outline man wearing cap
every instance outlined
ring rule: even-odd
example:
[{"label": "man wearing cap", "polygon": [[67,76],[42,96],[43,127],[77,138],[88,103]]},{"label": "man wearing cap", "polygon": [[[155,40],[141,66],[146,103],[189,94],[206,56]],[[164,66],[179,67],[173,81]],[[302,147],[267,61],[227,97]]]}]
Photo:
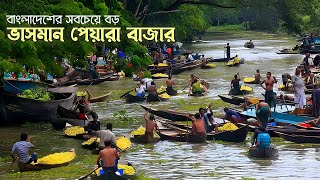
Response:
[{"label": "man wearing cap", "polygon": [[146,129],[145,134],[146,142],[148,142],[153,139],[153,132],[154,130],[158,129],[157,123],[154,121],[155,119],[154,115],[152,114],[149,115],[149,113],[147,111],[144,116],[144,118],[146,122]]}]

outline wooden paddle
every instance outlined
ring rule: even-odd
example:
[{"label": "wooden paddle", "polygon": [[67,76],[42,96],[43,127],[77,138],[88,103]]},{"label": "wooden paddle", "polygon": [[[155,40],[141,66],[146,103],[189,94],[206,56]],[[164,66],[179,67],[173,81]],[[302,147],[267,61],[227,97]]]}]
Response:
[{"label": "wooden paddle", "polygon": [[120,96],[120,98],[121,98],[125,96],[131,92],[135,90],[136,89],[131,89],[131,90],[127,92]]}]

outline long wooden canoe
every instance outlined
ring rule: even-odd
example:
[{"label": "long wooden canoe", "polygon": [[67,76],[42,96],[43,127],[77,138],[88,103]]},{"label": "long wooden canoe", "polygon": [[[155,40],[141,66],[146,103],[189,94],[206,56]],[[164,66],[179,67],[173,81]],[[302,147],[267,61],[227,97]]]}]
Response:
[{"label": "long wooden canoe", "polygon": [[245,101],[243,97],[232,96],[228,95],[218,95],[221,99],[222,100],[225,102],[236,105],[241,105]]},{"label": "long wooden canoe", "polygon": [[57,118],[57,111],[58,105],[62,106],[66,108],[71,108],[73,102],[76,95],[74,91],[73,93],[53,93],[54,100],[45,101],[23,98],[12,94],[4,93],[0,94],[3,103],[5,118],[0,120],[0,124],[8,125],[13,124],[21,124],[27,121],[33,122],[44,121],[48,122],[53,121]]},{"label": "long wooden canoe", "polygon": [[157,130],[157,134],[158,134],[161,140],[166,140],[182,142],[202,143],[206,142],[206,137],[199,136],[194,134],[192,134],[189,132],[180,131],[175,128],[176,129],[161,129]]},{"label": "long wooden canoe", "polygon": [[249,130],[249,126],[247,125],[239,125],[239,129],[238,129],[234,131],[225,131],[216,133],[212,132],[208,133],[207,136],[207,140],[218,140],[230,142],[241,142],[245,141],[246,138],[248,134]]},{"label": "long wooden canoe", "polygon": [[132,95],[131,94],[127,94],[125,97],[127,103],[132,103],[145,101],[147,99],[145,97],[141,97]]},{"label": "long wooden canoe", "polygon": [[30,164],[26,164],[18,162],[18,165],[21,172],[28,171],[37,171],[45,169],[49,169],[59,167],[66,166],[70,163],[69,162],[62,164],[53,165],[39,164],[33,164],[35,165]]},{"label": "long wooden canoe", "polygon": [[182,113],[173,111],[165,110],[159,110],[151,108],[141,105],[140,105],[141,107],[150,113],[160,117],[174,121],[186,121],[191,120],[188,116],[190,115],[187,113]]},{"label": "long wooden canoe", "polygon": [[320,129],[316,130],[312,129],[299,129],[295,127],[296,128],[281,128],[273,127],[275,128],[270,127],[272,128],[268,128],[268,131],[272,130],[272,131],[286,134],[290,135],[294,135],[311,136],[319,136],[320,138]]},{"label": "long wooden canoe", "polygon": [[248,153],[250,157],[259,158],[264,158],[268,159],[277,157],[278,155],[278,151],[275,147],[271,146],[270,148],[259,148],[261,149],[254,148],[250,148]]},{"label": "long wooden canoe", "polygon": [[307,136],[290,134],[280,133],[281,132],[276,132],[278,135],[287,141],[298,143],[320,143],[320,136]]},{"label": "long wooden canoe", "polygon": [[130,140],[133,142],[138,143],[154,143],[160,141],[160,138],[156,138],[148,139],[145,138],[145,135],[135,135],[131,137],[130,136]]},{"label": "long wooden canoe", "polygon": [[[219,140],[229,142],[241,142],[245,141],[246,138],[249,131],[249,126],[247,125],[239,124],[238,127],[240,128],[234,131],[225,131],[216,133],[214,132],[207,133],[207,140]],[[176,128],[174,127],[181,129],[181,131],[185,131],[186,133],[187,129],[189,132],[191,129],[191,125],[189,126],[178,124],[171,122],[167,122],[165,123],[161,123],[165,126],[170,128]]]},{"label": "long wooden canoe", "polygon": [[112,92],[109,92],[109,93],[99,96],[91,98],[90,99],[90,103],[103,102],[107,99]]}]

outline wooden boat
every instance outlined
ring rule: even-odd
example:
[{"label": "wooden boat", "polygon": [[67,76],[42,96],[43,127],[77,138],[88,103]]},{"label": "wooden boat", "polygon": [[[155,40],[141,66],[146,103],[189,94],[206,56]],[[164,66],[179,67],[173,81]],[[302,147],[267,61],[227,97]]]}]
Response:
[{"label": "wooden boat", "polygon": [[172,68],[172,74],[179,74],[185,71],[189,71],[193,69],[197,68],[201,66],[202,62],[198,61],[196,61],[192,62],[186,63],[188,64],[181,67],[176,68]]},{"label": "wooden boat", "polygon": [[147,99],[145,97],[141,97],[132,95],[131,94],[127,94],[125,97],[127,103],[132,103],[145,101]]},{"label": "wooden boat", "polygon": [[[246,138],[249,131],[249,127],[248,125],[240,124],[237,126],[240,128],[234,131],[226,131],[215,133],[213,132],[207,133],[207,140],[219,140],[229,142],[241,142],[245,141]],[[191,125],[189,126],[184,125],[166,121],[167,122],[161,121],[162,125],[166,127],[178,130],[179,131],[186,133],[191,130]]]},{"label": "wooden boat", "polygon": [[240,105],[244,103],[244,101],[245,101],[243,97],[232,96],[226,95],[218,95],[221,99],[222,100],[225,102],[236,105]]},{"label": "wooden boat", "polygon": [[218,140],[230,142],[241,142],[245,141],[246,138],[249,131],[249,126],[247,125],[239,125],[239,129],[238,129],[234,131],[229,131],[219,132],[217,133],[211,132],[207,134],[207,140]]},{"label": "wooden boat", "polygon": [[[207,133],[207,140],[219,140],[229,142],[241,142],[245,141],[249,131],[249,126],[244,124],[239,124],[238,127],[240,128],[234,131],[225,131],[216,133],[214,132]],[[173,128],[176,127],[180,129],[181,130],[191,130],[191,126],[189,127],[185,125],[173,123],[174,122],[167,122],[162,124],[165,124],[163,125],[168,127],[168,125],[169,123],[169,127]]]},{"label": "wooden boat", "polygon": [[160,138],[156,138],[148,139],[145,138],[145,135],[133,135],[135,136],[131,136],[130,139],[132,142],[139,143],[154,143],[160,141]]},{"label": "wooden boat", "polygon": [[277,134],[281,137],[287,141],[298,143],[320,143],[320,136],[308,136],[289,134],[282,133],[278,132],[275,133]]},{"label": "wooden boat", "polygon": [[69,109],[65,108],[61,106],[58,106],[57,111],[58,115],[63,118],[78,119],[79,117],[77,113],[76,112]]},{"label": "wooden boat", "polygon": [[209,63],[205,65],[201,65],[200,68],[203,69],[209,69],[217,67],[215,66],[217,65],[213,63]]},{"label": "wooden boat", "polygon": [[64,83],[63,82],[63,86],[70,86],[75,84],[80,85],[91,85],[89,84],[93,85],[102,83],[106,81],[113,81],[118,80],[120,76],[104,76],[106,77],[102,77],[95,79],[84,79],[68,81]]},{"label": "wooden boat", "polygon": [[140,105],[141,107],[152,114],[153,114],[160,117],[174,121],[185,121],[192,120],[187,116],[190,114],[186,113],[183,113],[177,112],[166,110],[159,110],[151,108],[141,105]]},{"label": "wooden boat", "polygon": [[[208,59],[209,62],[228,62],[228,59],[226,58],[217,58],[215,59],[211,58],[213,59]],[[230,60],[234,59],[234,57],[231,57]]]},{"label": "wooden boat", "polygon": [[18,166],[21,172],[28,171],[37,171],[45,169],[49,169],[59,167],[66,166],[70,163],[69,162],[62,164],[53,165],[41,164],[36,164],[38,163],[31,165],[33,164],[26,164],[18,162]]},{"label": "wooden boat", "polygon": [[246,42],[244,45],[245,48],[254,48],[255,45],[252,43]]},{"label": "wooden boat", "polygon": [[103,102],[105,101],[112,92],[109,92],[109,93],[96,97],[90,98],[90,103]]},{"label": "wooden boat", "polygon": [[290,135],[294,135],[311,136],[319,136],[320,138],[320,129],[316,130],[310,129],[300,129],[296,127],[292,126],[288,126],[292,128],[285,128],[271,127],[267,129],[270,130],[271,130],[275,132],[275,133],[277,132],[286,134]]},{"label": "wooden boat", "polygon": [[167,94],[171,96],[175,96],[179,93],[176,92],[178,91],[173,89],[172,90],[168,89],[170,90],[166,89]]},{"label": "wooden boat", "polygon": [[[209,89],[210,85],[209,83],[203,80],[202,79],[201,84],[207,88],[207,91]],[[200,94],[195,94],[191,92],[190,92],[189,96],[203,96],[207,93],[205,92],[204,92]]]},{"label": "wooden boat", "polygon": [[259,148],[261,149],[255,148],[250,148],[248,153],[250,157],[259,158],[274,158],[278,156],[278,151],[275,147],[271,146],[270,148]]},{"label": "wooden boat", "polygon": [[86,179],[95,180],[122,180],[135,179],[136,177],[136,175],[128,175],[124,174],[123,176],[119,176],[112,172],[108,171],[101,175],[98,175],[94,173],[93,173]]},{"label": "wooden boat", "polygon": [[172,129],[159,129],[157,132],[157,133],[160,137],[161,140],[167,140],[181,142],[187,142],[198,143],[202,143],[206,142],[206,137],[199,136],[194,134],[187,133],[180,131],[179,131]]},{"label": "wooden boat", "polygon": [[[18,166],[21,172],[28,171],[38,171],[44,169],[49,169],[58,167],[67,166],[73,159],[68,162],[67,162],[60,164],[43,164],[35,163],[29,164],[25,164],[19,161],[18,162]],[[74,152],[75,153],[73,149],[72,152]]]},{"label": "wooden boat", "polygon": [[299,52],[297,51],[290,51],[286,52],[276,52],[276,54],[299,54]]},{"label": "wooden boat", "polygon": [[[277,106],[276,111],[278,112],[272,112],[271,117],[271,118],[275,120],[276,123],[280,123],[293,124],[297,124],[306,121],[314,119],[314,117],[306,116],[294,115],[287,113],[283,113],[284,112],[291,112],[293,109],[293,107],[287,109],[285,108],[282,109],[281,107]],[[245,115],[252,118],[256,118],[256,111],[253,109],[249,109],[251,110],[244,111],[239,114]],[[282,113],[281,112],[282,110]]]},{"label": "wooden boat", "polygon": [[32,81],[26,80],[8,79],[4,79],[4,91],[11,94],[15,94],[22,93],[24,90],[29,89],[36,89],[45,87],[45,84],[42,82]]},{"label": "wooden boat", "polygon": [[73,93],[52,93],[54,97],[54,100],[44,101],[29,99],[24,98],[11,94],[6,93],[2,93],[2,97],[4,105],[5,113],[5,118],[0,120],[0,124],[6,125],[15,124],[19,124],[23,123],[27,121],[33,122],[44,121],[48,122],[53,121],[57,118],[57,109],[59,105],[66,108],[70,108],[73,104],[74,99],[76,95],[74,91]]}]

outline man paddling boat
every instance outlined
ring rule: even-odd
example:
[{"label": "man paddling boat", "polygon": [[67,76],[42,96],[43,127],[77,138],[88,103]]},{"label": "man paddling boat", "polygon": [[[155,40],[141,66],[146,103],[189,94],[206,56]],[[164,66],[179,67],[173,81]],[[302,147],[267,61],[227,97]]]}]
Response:
[{"label": "man paddling boat", "polygon": [[200,94],[205,93],[207,92],[207,88],[201,84],[201,81],[197,80],[199,79],[196,79],[194,84],[192,86],[190,90],[190,93],[188,94]]},{"label": "man paddling boat", "polygon": [[[271,72],[267,72],[266,77],[267,79],[261,82],[260,85],[265,91],[265,102],[269,104],[270,107],[274,107],[274,111],[276,111],[276,95],[273,91],[273,85],[278,82],[275,77],[272,77],[272,80],[271,77]],[[265,84],[265,86],[262,85]]]},{"label": "man paddling boat", "polygon": [[263,127],[259,127],[258,131],[257,132],[257,137],[255,142],[255,139],[253,139],[254,141],[252,142],[256,144],[250,148],[256,148],[260,149],[265,148],[270,148],[271,139],[269,134],[267,132],[265,128]]},{"label": "man paddling boat", "polygon": [[102,167],[104,171],[105,172],[106,172],[110,171],[114,173],[118,171],[118,166],[117,168],[118,162],[119,158],[120,160],[120,155],[116,149],[111,147],[112,142],[110,141],[106,141],[104,142],[105,148],[99,152],[99,155],[97,159],[97,163],[98,167]]}]

